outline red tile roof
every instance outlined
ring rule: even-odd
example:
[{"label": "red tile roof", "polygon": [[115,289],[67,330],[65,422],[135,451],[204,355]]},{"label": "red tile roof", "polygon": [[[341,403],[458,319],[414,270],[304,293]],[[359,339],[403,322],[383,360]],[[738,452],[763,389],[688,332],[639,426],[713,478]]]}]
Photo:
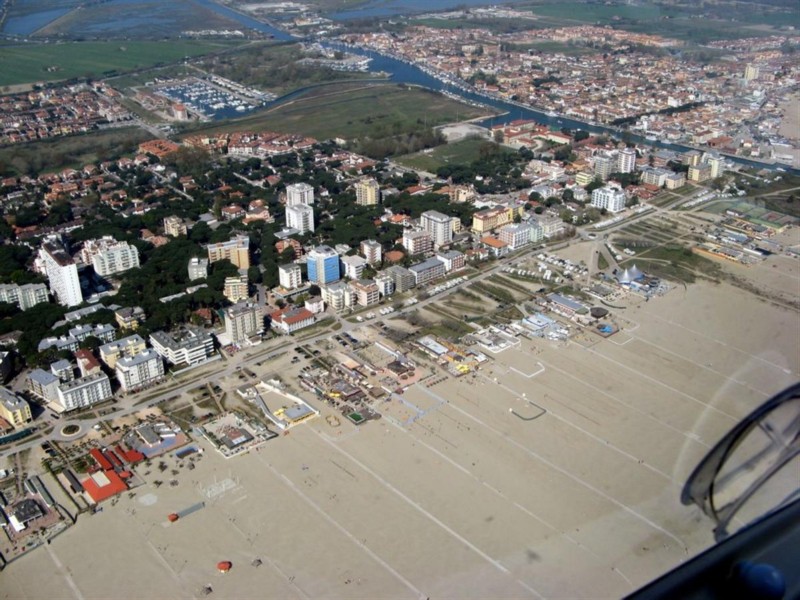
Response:
[{"label": "red tile roof", "polygon": [[128,488],[120,476],[112,470],[104,470],[103,472],[109,481],[107,485],[99,485],[92,476],[81,482],[85,490],[95,503],[99,503],[109,498],[126,491]]}]

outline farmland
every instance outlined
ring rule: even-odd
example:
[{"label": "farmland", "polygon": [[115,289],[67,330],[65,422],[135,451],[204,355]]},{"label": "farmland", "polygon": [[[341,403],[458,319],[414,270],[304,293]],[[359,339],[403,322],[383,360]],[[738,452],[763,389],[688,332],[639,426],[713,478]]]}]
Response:
[{"label": "farmland", "polygon": [[206,42],[186,40],[171,42],[142,42],[136,41],[114,42],[80,42],[48,44],[0,46],[0,86],[68,79],[76,77],[97,77],[108,76],[119,72],[146,68],[191,57],[229,49],[234,42]]}]

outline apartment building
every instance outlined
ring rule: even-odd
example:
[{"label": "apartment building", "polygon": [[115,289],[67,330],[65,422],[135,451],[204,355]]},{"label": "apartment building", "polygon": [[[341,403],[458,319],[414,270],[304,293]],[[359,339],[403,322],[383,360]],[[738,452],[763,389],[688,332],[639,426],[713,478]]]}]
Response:
[{"label": "apartment building", "polygon": [[313,207],[305,204],[296,204],[298,205],[287,206],[285,211],[286,219],[286,226],[291,229],[296,229],[301,234],[315,231],[314,216],[314,212]]},{"label": "apartment building", "polygon": [[0,387],[0,416],[11,425],[15,428],[19,428],[32,420],[32,416],[30,406],[27,401],[17,395],[6,387]]},{"label": "apartment building", "polygon": [[78,273],[77,266],[71,257],[58,245],[53,241],[43,243],[39,253],[39,258],[49,282],[51,292],[62,306],[77,306],[83,302],[83,298]]},{"label": "apartment building", "polygon": [[384,274],[390,276],[394,282],[395,290],[400,293],[404,292],[412,288],[416,285],[416,277],[407,269],[398,265],[394,265],[387,268],[383,271]]},{"label": "apartment building", "polygon": [[359,181],[355,184],[356,204],[362,206],[366,206],[377,205],[380,201],[380,188],[378,182],[372,178],[368,178]]},{"label": "apartment building", "polygon": [[451,217],[440,212],[431,210],[432,211],[426,211],[421,214],[420,222],[423,229],[429,233],[432,239],[434,248],[437,249],[440,247],[451,243],[453,238],[453,230]]},{"label": "apartment building", "polygon": [[237,344],[244,342],[263,328],[263,320],[261,311],[259,307],[253,304],[247,303],[239,303],[230,307],[225,310],[225,330],[232,343]]},{"label": "apartment building", "polygon": [[353,281],[349,284],[352,290],[357,304],[361,306],[370,306],[380,302],[380,291],[374,280],[361,280]]},{"label": "apartment building", "polygon": [[207,360],[214,353],[214,340],[211,333],[198,328],[189,327],[173,332],[158,331],[151,334],[149,340],[154,350],[170,364],[182,364],[193,365]]},{"label": "apartment building", "polygon": [[120,329],[133,331],[137,329],[139,325],[145,320],[145,314],[142,308],[138,306],[132,307],[125,307],[117,309],[114,313],[116,321]]},{"label": "apartment building", "polygon": [[345,256],[341,257],[341,262],[345,277],[352,279],[359,279],[361,276],[364,270],[369,264],[365,258],[357,255],[350,256]]},{"label": "apartment building", "polygon": [[340,311],[354,304],[352,290],[349,285],[342,281],[336,281],[321,288],[322,297],[325,303],[336,311]]},{"label": "apartment building", "polygon": [[187,227],[183,219],[177,216],[170,216],[165,218],[164,217],[163,226],[165,235],[176,237],[183,235],[187,235],[188,232]]},{"label": "apartment building", "polygon": [[436,254],[435,258],[441,261],[444,265],[446,274],[454,271],[458,271],[466,266],[466,257],[464,253],[454,250],[450,250],[445,252],[440,252]]},{"label": "apartment building", "polygon": [[132,268],[138,268],[140,265],[138,248],[130,245],[126,242],[118,242],[109,245],[92,256],[92,264],[96,273],[103,277],[112,275],[126,271]]},{"label": "apartment building", "polygon": [[35,284],[34,283],[21,285],[13,284],[0,284],[0,302],[12,304],[17,304],[20,309],[24,311],[40,303],[48,302],[50,298],[46,284]]},{"label": "apartment building", "polygon": [[123,357],[132,357],[145,351],[147,347],[144,339],[138,334],[131,335],[100,346],[99,351],[100,360],[107,365],[110,369],[114,369],[118,360]]},{"label": "apartment building", "polygon": [[403,234],[402,243],[410,255],[427,254],[433,250],[433,240],[431,235],[428,231],[420,230],[414,230],[406,229]]},{"label": "apartment building", "polygon": [[61,384],[59,378],[47,371],[37,368],[30,372],[27,378],[27,387],[30,392],[40,398],[48,402],[58,399],[58,386]]},{"label": "apartment building", "polygon": [[616,172],[621,173],[630,173],[635,170],[636,162],[636,150],[633,148],[627,147],[618,152],[616,159]]},{"label": "apartment building", "polygon": [[211,263],[226,259],[240,269],[248,269],[250,266],[249,243],[249,237],[245,235],[239,235],[227,241],[207,246],[208,260]]},{"label": "apartment building", "polygon": [[416,286],[421,286],[445,275],[445,264],[437,258],[431,258],[427,260],[412,266],[408,269],[414,277]]},{"label": "apartment building", "polygon": [[307,183],[301,182],[286,186],[286,206],[291,207],[301,205],[310,205],[314,203],[314,188]]},{"label": "apartment building", "polygon": [[617,186],[604,186],[606,187],[595,189],[592,193],[592,198],[591,205],[601,209],[605,209],[609,212],[615,213],[624,210],[626,201],[625,192]]},{"label": "apartment building", "polygon": [[224,281],[223,294],[224,296],[233,303],[245,300],[249,297],[248,288],[249,288],[247,275],[231,277],[226,277]]},{"label": "apartment building", "polygon": [[190,259],[188,266],[188,274],[190,281],[206,278],[208,273],[208,266],[209,262],[208,259],[204,259],[196,257]]},{"label": "apartment building", "polygon": [[298,288],[302,285],[302,278],[300,265],[289,263],[291,264],[279,265],[278,270],[279,280],[279,284],[282,288],[290,290]]},{"label": "apartment building", "polygon": [[394,293],[395,289],[395,283],[393,278],[389,275],[385,273],[378,273],[374,280],[381,296],[388,297]]},{"label": "apartment building", "polygon": [[360,249],[361,253],[369,264],[372,266],[381,264],[382,258],[382,248],[381,244],[374,240],[363,240],[360,245]]},{"label": "apartment building", "polygon": [[161,356],[151,348],[132,356],[124,356],[117,361],[115,367],[116,376],[124,393],[137,390],[160,381],[164,375],[164,365]]},{"label": "apartment building", "polygon": [[58,386],[56,403],[66,411],[70,411],[90,406],[109,399],[113,396],[110,380],[104,372],[98,372],[69,381]]}]

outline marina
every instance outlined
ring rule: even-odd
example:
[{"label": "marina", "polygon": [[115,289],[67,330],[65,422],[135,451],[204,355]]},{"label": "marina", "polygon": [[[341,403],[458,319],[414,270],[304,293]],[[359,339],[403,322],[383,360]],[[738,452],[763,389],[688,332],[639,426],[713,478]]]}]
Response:
[{"label": "marina", "polygon": [[183,104],[189,112],[197,116],[202,120],[217,120],[239,116],[249,113],[270,100],[274,99],[274,95],[253,91],[218,77],[213,77],[208,80],[193,78],[170,81],[155,88],[155,93]]}]

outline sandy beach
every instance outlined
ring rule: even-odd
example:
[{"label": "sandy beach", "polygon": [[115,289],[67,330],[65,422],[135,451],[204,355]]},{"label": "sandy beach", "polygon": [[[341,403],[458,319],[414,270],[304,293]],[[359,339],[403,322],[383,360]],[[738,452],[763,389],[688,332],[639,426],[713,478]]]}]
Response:
[{"label": "sandy beach", "polygon": [[[247,455],[225,460],[204,441],[205,453],[193,471],[182,470],[176,487],[145,485],[95,516],[83,516],[68,532],[9,566],[3,574],[2,598],[65,597],[84,598],[198,598],[207,584],[219,598],[620,598],[712,544],[712,522],[695,507],[681,506],[678,495],[687,476],[708,450],[736,421],[799,377],[799,316],[726,284],[697,283],[618,312],[627,327],[617,336],[559,343],[523,339],[518,347],[499,353],[475,375],[409,389],[404,398],[425,414],[405,426],[401,409],[385,410],[384,418],[356,427],[346,422],[334,429],[324,418],[330,410],[311,400],[324,413]],[[175,523],[167,523],[167,514],[203,500],[207,507]],[[234,563],[231,572],[220,575],[214,566],[223,559]]]}]

